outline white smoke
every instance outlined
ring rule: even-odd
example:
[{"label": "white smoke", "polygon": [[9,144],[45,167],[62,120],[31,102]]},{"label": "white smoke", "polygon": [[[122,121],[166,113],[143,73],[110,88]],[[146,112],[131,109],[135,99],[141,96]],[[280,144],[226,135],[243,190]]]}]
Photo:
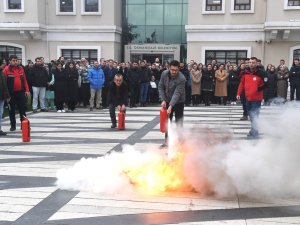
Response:
[{"label": "white smoke", "polygon": [[[190,149],[186,156],[183,169],[188,184],[192,186],[196,191],[203,195],[214,194],[224,197],[238,194],[256,198],[261,197],[300,197],[300,140],[299,136],[300,128],[300,107],[297,105],[285,106],[281,111],[268,119],[260,120],[261,129],[263,136],[260,140],[242,141],[236,141],[231,138],[232,134],[227,130],[219,127],[209,128],[196,128],[177,132],[173,137],[178,137],[180,142],[185,144]],[[125,146],[121,153],[114,153],[95,159],[83,159],[71,168],[58,171],[57,176],[57,185],[61,188],[66,189],[108,193],[132,193],[136,190],[123,171],[152,163],[158,159],[166,156],[161,151],[152,146],[145,152],[136,151],[132,146]]]}]

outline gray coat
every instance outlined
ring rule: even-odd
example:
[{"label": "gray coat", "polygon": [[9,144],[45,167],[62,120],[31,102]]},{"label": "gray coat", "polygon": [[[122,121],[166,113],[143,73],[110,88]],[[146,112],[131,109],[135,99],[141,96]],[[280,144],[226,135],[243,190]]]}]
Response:
[{"label": "gray coat", "polygon": [[173,78],[170,78],[169,74],[169,70],[164,70],[161,76],[161,78],[158,86],[159,94],[159,95],[162,101],[165,101],[169,103],[173,108],[175,104],[180,103],[184,103],[185,101],[185,84],[186,80],[184,76],[180,71],[177,76]]}]

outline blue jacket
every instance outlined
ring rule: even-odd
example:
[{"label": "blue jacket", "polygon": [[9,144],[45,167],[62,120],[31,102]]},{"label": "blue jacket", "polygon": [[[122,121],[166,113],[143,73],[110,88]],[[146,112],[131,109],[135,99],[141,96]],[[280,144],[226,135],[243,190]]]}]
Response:
[{"label": "blue jacket", "polygon": [[96,90],[100,89],[104,86],[105,78],[103,71],[100,66],[98,68],[92,67],[89,71],[88,78],[90,82],[90,88],[92,89],[96,89]]}]

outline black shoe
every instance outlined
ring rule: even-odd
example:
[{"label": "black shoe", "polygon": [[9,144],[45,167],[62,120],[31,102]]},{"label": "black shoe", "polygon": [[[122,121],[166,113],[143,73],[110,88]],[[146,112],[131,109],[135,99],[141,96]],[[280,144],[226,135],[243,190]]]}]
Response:
[{"label": "black shoe", "polygon": [[94,108],[90,107],[90,111],[93,111],[93,109]]},{"label": "black shoe", "polygon": [[34,108],[33,113],[37,113],[37,109],[35,109]]},{"label": "black shoe", "polygon": [[10,131],[15,131],[16,130],[16,126],[11,126]]},{"label": "black shoe", "polygon": [[7,133],[2,131],[1,129],[0,132],[0,136],[4,136],[8,134]]},{"label": "black shoe", "polygon": [[44,112],[48,112],[48,110],[46,109],[42,109],[39,111]]},{"label": "black shoe", "polygon": [[244,116],[240,118],[241,121],[245,121],[249,119],[248,118],[247,116]]},{"label": "black shoe", "polygon": [[116,128],[116,124],[114,122],[111,126],[111,128]]},{"label": "black shoe", "polygon": [[161,149],[169,147],[168,146],[168,144],[166,142],[162,144],[162,146],[161,144],[159,148]]}]

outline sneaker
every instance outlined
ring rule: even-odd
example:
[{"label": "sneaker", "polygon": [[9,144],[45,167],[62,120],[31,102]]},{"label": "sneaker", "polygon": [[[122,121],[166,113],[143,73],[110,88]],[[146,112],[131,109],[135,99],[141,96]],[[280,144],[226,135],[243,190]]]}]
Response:
[{"label": "sneaker", "polygon": [[33,113],[37,113],[37,109],[35,109],[34,108]]},{"label": "sneaker", "polygon": [[48,110],[44,108],[45,109],[41,109],[41,112],[48,112]]},{"label": "sneaker", "polygon": [[57,113],[61,113],[63,111],[61,110],[57,110]]},{"label": "sneaker", "polygon": [[16,126],[11,126],[10,131],[15,131],[16,130]]},{"label": "sneaker", "polygon": [[116,128],[116,124],[114,122],[111,126],[111,128]]},{"label": "sneaker", "polygon": [[241,121],[245,121],[249,119],[248,118],[247,116],[244,116],[240,118]]},{"label": "sneaker", "polygon": [[1,129],[0,132],[0,136],[4,136],[8,134],[7,133],[2,131]]},{"label": "sneaker", "polygon": [[63,110],[60,111],[63,113],[67,112],[63,109]]}]

